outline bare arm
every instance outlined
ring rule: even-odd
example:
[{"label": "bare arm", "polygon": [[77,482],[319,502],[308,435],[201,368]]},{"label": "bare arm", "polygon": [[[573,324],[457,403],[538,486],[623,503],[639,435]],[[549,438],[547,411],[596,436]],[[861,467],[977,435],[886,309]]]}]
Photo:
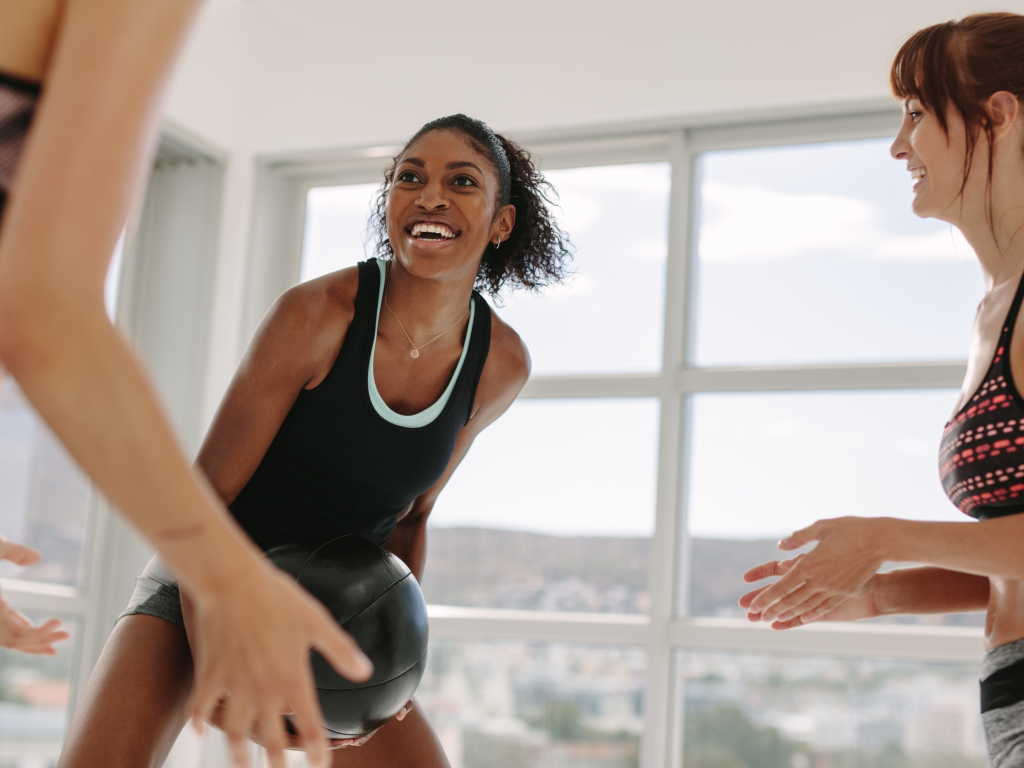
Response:
[{"label": "bare arm", "polygon": [[860,591],[884,562],[919,562],[943,569],[984,577],[1024,578],[1024,570],[1019,553],[1024,536],[1024,516],[1014,516],[972,524],[906,521],[892,518],[864,518],[848,517],[819,521],[780,541],[780,549],[793,550],[817,540],[816,548],[798,559],[787,574],[756,597],[751,604],[752,613],[762,613],[762,620],[786,622],[802,614],[806,623],[826,614],[842,602]]},{"label": "bare arm", "polygon": [[[198,583],[217,576],[194,556],[208,538],[237,539],[218,518],[216,504],[193,477],[141,368],[104,313],[103,288],[107,267],[155,134],[160,94],[171,63],[199,3],[167,0],[139,4],[126,0],[79,0],[66,3],[55,34],[55,46],[41,101],[5,217],[0,242],[0,358],[89,475],[161,551],[184,580]],[[182,542],[182,534],[210,531],[194,540]]]},{"label": "bare arm", "polygon": [[399,521],[387,544],[387,548],[402,559],[410,568],[418,580],[422,580],[426,554],[426,523],[438,496],[468,452],[475,438],[506,411],[518,395],[529,376],[531,364],[528,351],[515,332],[494,316],[490,352],[478,387],[474,414],[458,436],[454,452],[441,478],[425,493],[415,500],[411,508]]},{"label": "bare arm", "polygon": [[1021,556],[1021,548],[1024,543],[1024,515],[1012,515],[1006,517],[974,523],[933,523],[884,518],[881,522],[879,546],[885,559],[895,562],[919,562],[982,576],[1012,579],[1024,579],[1024,560]]},{"label": "bare arm", "polygon": [[354,314],[354,304],[358,286],[358,272],[353,268],[294,288],[281,297],[261,324],[227,391],[199,452],[197,464],[225,504],[232,503],[255,471],[301,390],[319,383],[326,375],[338,354]]},{"label": "bare arm", "polygon": [[[887,615],[904,614],[937,614],[982,611],[988,607],[990,581],[986,577],[928,566],[899,569],[876,574],[867,581],[862,588],[827,612],[814,617],[804,615],[785,621],[777,621],[772,624],[774,629],[791,629],[813,621],[838,622],[855,621]],[[798,559],[766,563],[756,567],[744,574],[744,581],[753,582],[776,576],[785,576],[793,567]],[[745,594],[739,601],[740,607],[749,608],[757,596],[770,587],[764,586]],[[761,611],[751,610],[747,617],[752,621],[762,621]]]},{"label": "bare arm", "polygon": [[[245,764],[243,734],[248,721],[272,716],[276,724],[284,701],[302,713],[296,719],[318,758],[327,745],[316,725],[316,708],[305,654],[312,645],[326,649],[333,663],[357,676],[361,669],[354,651],[319,608],[271,571],[198,475],[192,472],[138,362],[104,313],[103,288],[110,257],[139,183],[156,130],[160,97],[171,65],[198,6],[198,0],[66,0],[58,15],[41,100],[4,217],[0,248],[0,360],[90,477],[150,540],[196,597],[199,633],[193,713],[203,718],[226,689],[232,692],[230,735],[237,762]],[[257,640],[252,626],[258,617],[292,627]],[[283,767],[283,733],[271,735],[271,763]]]}]

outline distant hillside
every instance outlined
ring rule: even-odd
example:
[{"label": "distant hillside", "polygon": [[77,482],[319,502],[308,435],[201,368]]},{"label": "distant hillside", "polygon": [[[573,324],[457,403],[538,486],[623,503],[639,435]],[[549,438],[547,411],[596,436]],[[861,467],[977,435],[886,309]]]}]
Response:
[{"label": "distant hillside", "polygon": [[[562,537],[492,529],[468,528],[429,528],[428,552],[423,589],[427,602],[435,604],[512,609],[646,613],[649,607],[648,574],[649,539],[633,537]],[[736,540],[693,538],[690,544],[690,616],[742,617],[745,613],[736,605],[740,596],[753,587],[742,582],[742,575],[748,568],[781,557],[776,540]],[[903,618],[905,622],[979,625],[981,614],[943,617]]]},{"label": "distant hillside", "polygon": [[562,537],[480,528],[441,528],[428,530],[428,556],[423,587],[428,603],[513,609],[580,610],[624,612],[643,612],[647,610],[647,578],[648,540],[640,538]]},{"label": "distant hillside", "polygon": [[[428,535],[428,557],[423,587],[428,603],[515,609],[584,610],[641,613],[648,609],[648,539],[633,537],[563,537],[481,528],[431,528]],[[691,543],[692,572],[691,611],[696,615],[742,615],[735,602],[749,587],[741,582],[741,574],[754,565],[773,559],[778,553],[775,540],[742,541],[693,539]]]}]

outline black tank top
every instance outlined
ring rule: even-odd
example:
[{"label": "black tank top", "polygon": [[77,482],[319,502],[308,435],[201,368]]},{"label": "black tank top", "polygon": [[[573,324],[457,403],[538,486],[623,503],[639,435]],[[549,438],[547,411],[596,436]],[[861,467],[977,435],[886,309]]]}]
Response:
[{"label": "black tank top", "polygon": [[398,515],[441,477],[452,455],[458,433],[471,416],[479,379],[489,351],[491,323],[490,309],[479,293],[473,292],[471,322],[461,364],[439,414],[423,427],[399,426],[383,416],[370,395],[371,359],[382,290],[380,261],[370,260],[359,264],[355,313],[334,366],[323,382],[311,390],[302,390],[251,479],[229,509],[257,544],[265,550],[288,542],[316,546],[344,534],[357,534],[383,546],[393,531]]},{"label": "black tank top", "polygon": [[7,196],[16,170],[21,158],[25,139],[31,123],[40,92],[40,86],[0,72],[0,215],[2,215]]},{"label": "black tank top", "polygon": [[1024,512],[1024,404],[1013,380],[1010,364],[1010,343],[1024,294],[1024,278],[1022,278],[1003,327],[992,363],[976,393],[958,414],[946,425],[940,445],[940,478],[947,495],[960,511],[978,519],[986,519]]}]

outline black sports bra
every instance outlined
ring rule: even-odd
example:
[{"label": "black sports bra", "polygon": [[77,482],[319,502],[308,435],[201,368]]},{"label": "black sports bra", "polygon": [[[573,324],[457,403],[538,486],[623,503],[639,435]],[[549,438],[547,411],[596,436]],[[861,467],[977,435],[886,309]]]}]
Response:
[{"label": "black sports bra", "polygon": [[25,139],[31,123],[40,92],[38,85],[0,72],[0,214],[2,214],[7,195],[22,154]]},{"label": "black sports bra", "polygon": [[964,407],[946,426],[941,440],[939,458],[940,477],[946,494],[961,512],[981,520],[1024,512],[1024,403],[1014,384],[1010,363],[1010,341],[1024,295],[1024,277],[1022,277],[1003,327],[991,365],[976,393]]}]

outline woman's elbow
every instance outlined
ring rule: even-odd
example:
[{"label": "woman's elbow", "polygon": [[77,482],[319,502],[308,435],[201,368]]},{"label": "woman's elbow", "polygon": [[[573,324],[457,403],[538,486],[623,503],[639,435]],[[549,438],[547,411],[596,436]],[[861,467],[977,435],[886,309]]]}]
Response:
[{"label": "woman's elbow", "polygon": [[84,296],[69,297],[56,291],[33,291],[9,284],[0,285],[0,364],[17,377],[20,372],[46,365],[61,348],[67,345],[80,345],[88,328],[98,323],[109,324],[102,302],[96,307]]}]

